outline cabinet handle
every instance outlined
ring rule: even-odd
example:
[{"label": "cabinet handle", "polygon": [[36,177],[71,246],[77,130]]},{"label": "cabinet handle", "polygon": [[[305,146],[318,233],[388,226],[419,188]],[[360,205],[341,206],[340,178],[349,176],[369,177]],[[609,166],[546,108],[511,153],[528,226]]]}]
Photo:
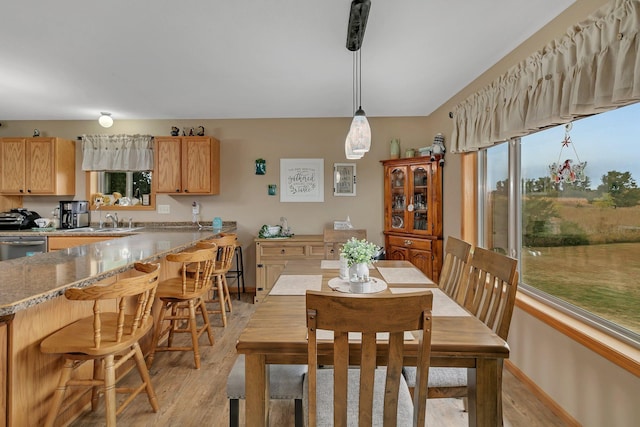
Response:
[{"label": "cabinet handle", "polygon": [[31,190],[29,189],[26,191],[29,193],[31,193]]},{"label": "cabinet handle", "polygon": [[410,240],[406,240],[405,239],[404,244],[408,246],[412,245],[413,242]]},{"label": "cabinet handle", "polygon": [[23,189],[20,189],[19,192],[22,193],[24,192]]},{"label": "cabinet handle", "polygon": [[258,269],[259,268],[261,268],[265,265],[261,264],[257,264]]},{"label": "cabinet handle", "polygon": [[184,192],[187,193],[189,192],[188,189],[185,189]]}]

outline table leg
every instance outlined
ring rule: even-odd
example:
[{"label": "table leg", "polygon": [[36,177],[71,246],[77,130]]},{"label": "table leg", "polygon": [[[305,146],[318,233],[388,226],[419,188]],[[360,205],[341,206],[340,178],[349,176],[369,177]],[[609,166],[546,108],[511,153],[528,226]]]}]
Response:
[{"label": "table leg", "polygon": [[270,394],[269,387],[269,366],[265,364],[266,358],[264,355],[256,354],[245,354],[245,392],[246,390],[245,412],[246,426],[251,427],[265,427],[269,425],[269,398]]},{"label": "table leg", "polygon": [[476,361],[476,369],[468,368],[468,396],[469,418],[469,426],[474,427],[502,427],[502,419],[499,402],[501,398],[501,386],[500,382],[501,376],[498,375],[498,368],[502,366],[497,359],[492,359],[478,358]]}]

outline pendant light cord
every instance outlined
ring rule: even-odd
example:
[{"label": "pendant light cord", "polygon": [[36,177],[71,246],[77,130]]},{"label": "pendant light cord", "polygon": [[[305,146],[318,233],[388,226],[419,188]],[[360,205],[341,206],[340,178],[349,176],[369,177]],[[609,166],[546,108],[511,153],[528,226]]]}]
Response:
[{"label": "pendant light cord", "polygon": [[362,63],[361,58],[362,46],[361,46],[357,53],[358,57],[357,63],[358,65],[358,75],[359,73],[358,80],[359,86],[358,90],[359,94],[359,100],[358,105],[359,105],[358,109],[361,109],[362,101]]}]

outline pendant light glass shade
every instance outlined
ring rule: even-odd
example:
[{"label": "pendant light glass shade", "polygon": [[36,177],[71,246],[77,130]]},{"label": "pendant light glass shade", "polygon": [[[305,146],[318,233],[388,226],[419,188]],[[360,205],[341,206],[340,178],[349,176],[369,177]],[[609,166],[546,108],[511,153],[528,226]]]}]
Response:
[{"label": "pendant light glass shade", "polygon": [[355,153],[352,148],[353,144],[352,138],[353,132],[349,131],[345,141],[345,153],[346,159],[350,160],[354,160],[361,159],[364,155],[364,153]]},{"label": "pendant light glass shade", "polygon": [[101,111],[101,115],[98,120],[99,123],[102,127],[107,128],[111,127],[113,124],[113,120],[110,113],[102,112]]},{"label": "pendant light glass shade", "polygon": [[350,139],[348,136],[347,141],[350,141],[351,150],[354,153],[363,155],[370,150],[371,144],[371,130],[367,119],[365,113],[361,107],[355,113],[349,132]]}]

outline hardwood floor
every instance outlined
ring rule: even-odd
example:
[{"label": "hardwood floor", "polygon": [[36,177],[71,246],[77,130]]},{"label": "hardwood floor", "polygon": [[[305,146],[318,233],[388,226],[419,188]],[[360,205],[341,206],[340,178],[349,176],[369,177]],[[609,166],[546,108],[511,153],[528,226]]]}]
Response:
[{"label": "hardwood floor", "polygon": [[[124,412],[117,417],[118,425],[139,427],[146,426],[160,427],[179,426],[207,426],[220,427],[229,425],[229,405],[226,396],[226,378],[235,360],[235,342],[256,307],[251,303],[253,295],[243,295],[242,301],[233,300],[233,313],[228,314],[228,327],[223,329],[219,315],[211,315],[215,338],[215,346],[209,346],[205,338],[200,338],[201,366],[199,370],[194,369],[192,352],[169,352],[157,353],[150,373],[160,406],[159,413],[153,413],[145,395],[138,396]],[[551,410],[542,403],[514,376],[505,370],[504,375],[504,426],[550,427],[566,425]],[[466,426],[468,418],[460,399],[429,400],[428,411],[428,425],[437,427]],[[271,403],[270,414],[271,426],[293,427],[294,406],[292,401],[275,401]],[[70,425],[79,427],[104,425],[104,403],[102,398],[97,412],[88,411]],[[132,384],[139,380],[133,370],[123,382],[125,384],[130,376]],[[243,425],[244,402],[240,401],[240,424]],[[177,338],[191,340],[187,335]]]}]

